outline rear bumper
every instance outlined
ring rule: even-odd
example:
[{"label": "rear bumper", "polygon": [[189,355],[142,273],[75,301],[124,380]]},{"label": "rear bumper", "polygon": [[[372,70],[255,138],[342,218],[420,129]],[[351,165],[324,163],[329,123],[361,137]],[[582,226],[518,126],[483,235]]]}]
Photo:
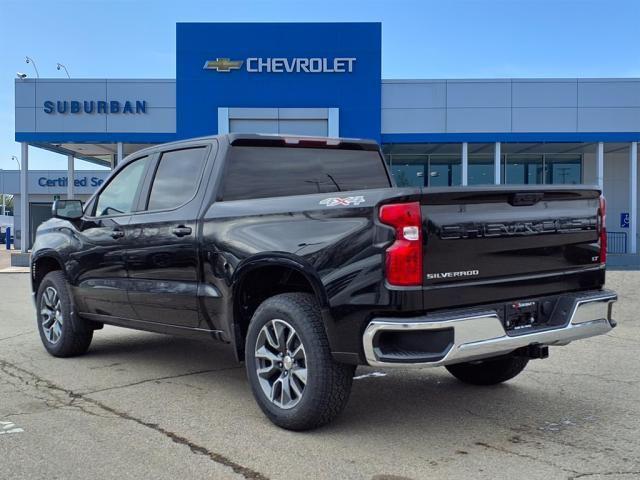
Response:
[{"label": "rear bumper", "polygon": [[[519,348],[531,345],[565,345],[572,341],[607,333],[615,326],[612,316],[612,304],[618,299],[615,291],[599,290],[567,295],[572,302],[568,321],[565,325],[521,334],[507,333],[496,310],[484,310],[478,309],[408,318],[374,318],[364,331],[363,343],[366,360],[369,365],[382,367],[399,366],[434,367],[482,359],[508,353]],[[444,345],[441,352],[407,352],[391,355],[383,353],[378,344],[382,332],[395,332],[424,334],[430,331],[435,335],[440,332],[448,332],[450,340],[448,344]]]}]

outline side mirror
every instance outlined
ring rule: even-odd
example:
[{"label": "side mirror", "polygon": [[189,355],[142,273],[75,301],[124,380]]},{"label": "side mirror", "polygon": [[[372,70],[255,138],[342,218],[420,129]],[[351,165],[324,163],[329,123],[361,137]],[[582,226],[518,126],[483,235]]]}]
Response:
[{"label": "side mirror", "polygon": [[82,202],[79,200],[55,200],[52,206],[52,217],[69,220],[76,220],[81,218],[83,214]]}]

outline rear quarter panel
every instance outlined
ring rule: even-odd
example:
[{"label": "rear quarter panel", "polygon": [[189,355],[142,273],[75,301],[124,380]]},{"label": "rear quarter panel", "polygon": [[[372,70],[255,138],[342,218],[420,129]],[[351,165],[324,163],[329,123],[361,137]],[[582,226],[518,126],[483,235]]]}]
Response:
[{"label": "rear quarter panel", "polygon": [[[357,191],[247,200],[216,202],[205,212],[202,228],[202,251],[205,282],[216,286],[225,298],[231,299],[233,283],[238,273],[249,264],[267,258],[275,262],[287,260],[298,264],[321,288],[320,300],[323,304],[331,345],[334,352],[358,352],[365,320],[376,312],[407,310],[418,311],[422,309],[421,289],[395,291],[384,288],[384,251],[393,238],[393,230],[376,228],[376,205],[391,198],[403,198],[408,195],[419,195],[419,190],[385,189]],[[224,307],[209,309],[209,313],[218,316],[213,321],[230,334],[232,313],[228,311],[231,301],[221,302]],[[344,204],[326,201],[333,198],[352,199]]]}]

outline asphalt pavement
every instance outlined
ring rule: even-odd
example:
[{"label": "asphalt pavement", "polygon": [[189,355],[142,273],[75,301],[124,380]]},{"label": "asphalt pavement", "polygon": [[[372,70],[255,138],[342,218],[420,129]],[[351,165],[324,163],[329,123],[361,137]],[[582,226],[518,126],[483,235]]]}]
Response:
[{"label": "asphalt pavement", "polygon": [[551,349],[549,359],[531,361],[524,373],[508,383],[493,387],[472,387],[459,383],[443,369],[393,370],[358,368],[348,408],[333,424],[315,431],[297,434],[276,428],[265,418],[253,400],[243,368],[234,361],[230,347],[208,342],[107,327],[97,332],[87,355],[70,359],[54,359],[41,347],[30,297],[27,274],[0,274],[0,478],[12,479],[243,479],[370,479],[381,480],[428,479],[634,479],[640,477],[640,272],[609,272],[608,287],[618,290],[620,298],[614,309],[619,325],[610,334]]}]

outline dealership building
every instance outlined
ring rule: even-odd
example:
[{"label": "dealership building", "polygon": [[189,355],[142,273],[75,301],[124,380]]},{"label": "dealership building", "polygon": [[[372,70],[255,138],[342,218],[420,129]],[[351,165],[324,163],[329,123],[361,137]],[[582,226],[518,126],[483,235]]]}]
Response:
[{"label": "dealership building", "polygon": [[[113,168],[127,155],[150,145],[179,139],[230,132],[245,132],[373,138],[381,143],[397,185],[434,186],[496,184],[599,184],[608,200],[607,223],[611,253],[638,253],[638,142],[640,138],[640,78],[462,79],[381,79],[381,23],[178,23],[177,28],[176,79],[15,79],[15,140],[21,143],[21,173],[16,177],[21,195],[16,205],[17,243],[25,252],[32,244],[33,232],[56,194],[63,198],[87,194],[96,188],[90,177],[104,178],[104,172],[74,172],[74,158]],[[69,171],[52,173],[28,172],[28,156],[31,148],[45,149],[68,156]],[[47,175],[52,178],[77,178],[74,182],[60,181],[55,185],[39,185]]]}]

